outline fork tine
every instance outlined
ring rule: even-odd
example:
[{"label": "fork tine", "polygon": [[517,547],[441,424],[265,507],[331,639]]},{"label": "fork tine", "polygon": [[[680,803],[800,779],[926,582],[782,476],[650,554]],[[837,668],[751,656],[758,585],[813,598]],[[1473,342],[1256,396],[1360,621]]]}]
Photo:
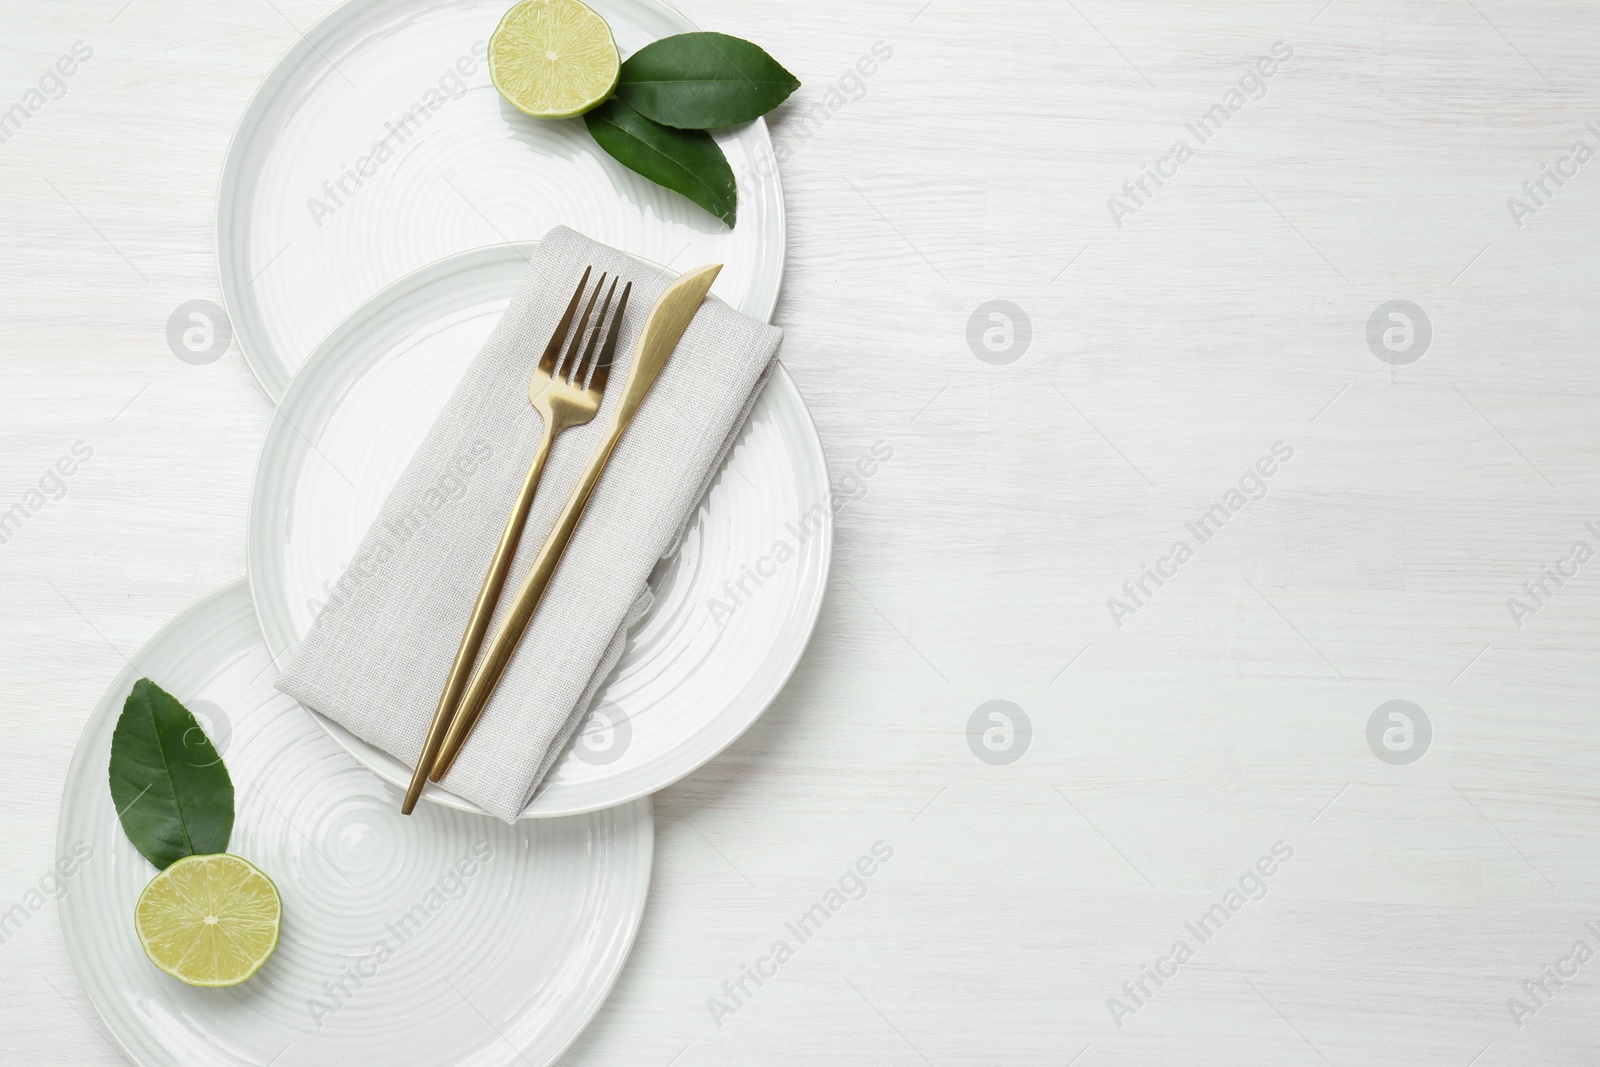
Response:
[{"label": "fork tine", "polygon": [[562,317],[555,328],[538,364],[539,369],[548,374],[554,374],[555,364],[578,304],[585,291],[592,269],[590,264],[585,270]]},{"label": "fork tine", "polygon": [[583,355],[582,361],[574,366],[569,377],[569,384],[584,381],[591,376],[589,369],[606,322],[606,317],[616,290],[617,280],[614,276],[599,315],[596,319]]},{"label": "fork tine", "polygon": [[554,377],[561,377],[564,370],[571,366],[576,366],[576,361],[596,300],[605,284],[607,274],[603,272],[590,295],[576,329],[570,333],[570,344],[565,354],[561,357],[553,374]]},{"label": "fork tine", "polygon": [[612,319],[605,343],[584,387],[604,393],[618,344],[620,330],[631,289],[630,281],[625,286]]}]

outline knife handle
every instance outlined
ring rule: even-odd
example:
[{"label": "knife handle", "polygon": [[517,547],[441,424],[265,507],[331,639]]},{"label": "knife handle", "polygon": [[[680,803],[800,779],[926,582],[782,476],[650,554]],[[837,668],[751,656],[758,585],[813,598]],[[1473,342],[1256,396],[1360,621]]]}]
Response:
[{"label": "knife handle", "polygon": [[624,423],[614,420],[602,445],[593,456],[587,469],[541,547],[494,639],[484,660],[470,682],[435,758],[429,778],[437,783],[446,775],[504,674],[528,626],[582,515],[589,498],[625,427]]}]

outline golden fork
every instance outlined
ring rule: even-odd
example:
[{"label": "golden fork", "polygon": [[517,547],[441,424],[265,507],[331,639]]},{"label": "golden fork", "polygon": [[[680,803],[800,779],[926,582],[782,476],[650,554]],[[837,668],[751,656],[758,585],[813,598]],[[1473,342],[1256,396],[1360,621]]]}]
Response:
[{"label": "golden fork", "polygon": [[715,264],[687,272],[675,280],[657,300],[641,331],[629,371],[603,436],[583,474],[535,558],[490,647],[461,700],[428,777],[439,782],[449,770],[493,694],[534,615],[540,601],[581,518],[588,501],[612,453],[697,311],[723,265]]},{"label": "golden fork", "polygon": [[625,285],[596,359],[597,348],[617,286],[613,278],[585,347],[583,342],[596,301],[608,278],[603,272],[588,300],[564,354],[561,350],[593,269],[587,266],[530,379],[529,401],[542,418],[542,436],[525,481],[486,574],[432,720],[402,806],[402,814],[411,814],[450,726],[476,660],[520,542],[540,479],[555,436],[568,428],[591,422],[601,406],[632,282]]}]

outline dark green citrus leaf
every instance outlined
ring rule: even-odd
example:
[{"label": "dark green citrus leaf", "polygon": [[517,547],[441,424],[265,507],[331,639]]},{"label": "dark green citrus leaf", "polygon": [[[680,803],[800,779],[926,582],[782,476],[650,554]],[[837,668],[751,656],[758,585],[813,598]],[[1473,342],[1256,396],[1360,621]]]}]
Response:
[{"label": "dark green citrus leaf", "polygon": [[728,35],[706,31],[669,36],[646,46],[623,63],[617,93],[625,103],[643,115],[663,125],[687,129],[714,129],[754,120],[775,108],[801,84],[796,78],[756,44]]},{"label": "dark green citrus leaf", "polygon": [[702,131],[670,128],[649,119],[615,97],[583,116],[589,130],[601,147],[624,165],[656,183],[681,194],[724,221],[731,228],[736,222],[737,202],[736,179],[722,151],[710,135]]},{"label": "dark green citrus leaf", "polygon": [[234,789],[225,765],[194,717],[181,703],[150,680],[139,679],[126,700],[113,735],[109,773],[111,795],[124,830],[139,852],[161,870],[187,855],[226,852],[234,819]]}]

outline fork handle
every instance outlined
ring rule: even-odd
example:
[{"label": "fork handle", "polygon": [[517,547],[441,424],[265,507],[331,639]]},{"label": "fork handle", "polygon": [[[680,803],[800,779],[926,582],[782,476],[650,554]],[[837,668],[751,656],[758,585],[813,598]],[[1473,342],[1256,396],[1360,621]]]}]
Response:
[{"label": "fork handle", "polygon": [[528,626],[584,511],[586,505],[626,425],[626,419],[618,418],[613,421],[601,446],[592,457],[585,472],[539,551],[514,601],[449,725],[429,776],[437,783],[447,774],[504,674]]},{"label": "fork handle", "polygon": [[428,779],[428,775],[446,735],[482,645],[522,536],[553,440],[555,432],[547,420],[527,476],[489,566],[438,703],[402,805],[402,815],[411,813]]}]

